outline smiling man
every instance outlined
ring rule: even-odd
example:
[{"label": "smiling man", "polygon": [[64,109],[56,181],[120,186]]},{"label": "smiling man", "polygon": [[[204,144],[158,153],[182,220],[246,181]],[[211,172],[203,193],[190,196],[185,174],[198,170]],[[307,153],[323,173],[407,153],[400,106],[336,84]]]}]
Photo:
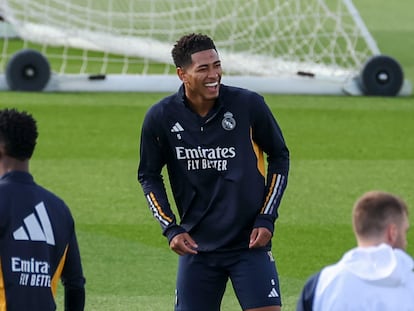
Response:
[{"label": "smiling man", "polygon": [[[212,38],[202,34],[188,34],[179,39],[172,50],[172,56],[177,69],[177,74],[182,84],[178,92],[165,98],[150,108],[142,125],[138,178],[151,211],[160,224],[172,250],[180,255],[177,278],[175,311],[219,311],[226,284],[230,278],[241,307],[247,311],[280,311],[281,303],[279,281],[275,262],[271,252],[271,240],[280,202],[286,186],[289,168],[289,152],[278,124],[261,95],[248,90],[221,84],[222,70],[220,58]],[[178,222],[169,201],[163,181],[162,168],[167,165],[169,179],[179,218]],[[264,152],[267,156],[267,172],[265,168]]]}]

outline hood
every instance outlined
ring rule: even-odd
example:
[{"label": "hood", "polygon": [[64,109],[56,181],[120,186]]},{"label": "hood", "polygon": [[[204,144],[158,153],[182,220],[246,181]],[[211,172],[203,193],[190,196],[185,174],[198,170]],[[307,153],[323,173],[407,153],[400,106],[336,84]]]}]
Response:
[{"label": "hood", "polygon": [[381,245],[370,247],[357,247],[347,252],[342,258],[341,262],[349,272],[361,279],[369,282],[373,282],[378,285],[387,286],[395,286],[404,282],[405,278],[413,273],[414,264],[413,259],[400,249],[394,249],[386,244],[379,244]]}]

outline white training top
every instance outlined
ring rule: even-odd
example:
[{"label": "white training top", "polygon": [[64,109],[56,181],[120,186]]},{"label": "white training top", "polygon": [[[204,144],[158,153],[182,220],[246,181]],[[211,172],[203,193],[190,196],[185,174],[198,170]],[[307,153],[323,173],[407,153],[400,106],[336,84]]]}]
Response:
[{"label": "white training top", "polygon": [[321,272],[316,289],[313,305],[313,310],[324,311],[405,311],[414,311],[414,260],[402,250],[392,248],[388,245],[382,244],[378,246],[362,248],[358,247],[347,252],[338,263],[324,268]]}]

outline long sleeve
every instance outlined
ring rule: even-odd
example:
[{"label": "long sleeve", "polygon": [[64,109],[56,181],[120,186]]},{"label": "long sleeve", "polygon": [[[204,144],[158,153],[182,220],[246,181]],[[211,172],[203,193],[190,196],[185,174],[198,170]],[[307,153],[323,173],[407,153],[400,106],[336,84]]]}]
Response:
[{"label": "long sleeve", "polygon": [[83,274],[79,249],[75,233],[74,232],[72,238],[68,246],[67,251],[66,258],[61,278],[64,286],[64,299],[65,311],[83,311],[85,304],[85,279]]},{"label": "long sleeve", "polygon": [[313,309],[313,304],[316,287],[319,279],[320,272],[318,272],[310,277],[306,282],[303,288],[299,298],[297,302],[297,306],[296,311],[312,311]]},{"label": "long sleeve", "polygon": [[150,110],[145,119],[142,127],[140,149],[140,161],[138,169],[138,180],[140,183],[149,207],[154,217],[159,223],[162,229],[163,233],[169,241],[176,235],[186,231],[176,224],[176,217],[171,208],[167,195],[166,190],[161,172],[166,162],[164,155],[165,151],[162,150],[161,134],[157,133],[156,122],[154,117]]},{"label": "long sleeve", "polygon": [[252,114],[256,120],[253,122],[252,139],[267,156],[267,164],[266,189],[262,208],[255,222],[255,227],[267,227],[272,233],[274,230],[274,223],[278,216],[278,209],[283,195],[287,185],[290,161],[289,156],[289,151],[286,144],[281,130],[269,107],[262,101],[257,104]]}]

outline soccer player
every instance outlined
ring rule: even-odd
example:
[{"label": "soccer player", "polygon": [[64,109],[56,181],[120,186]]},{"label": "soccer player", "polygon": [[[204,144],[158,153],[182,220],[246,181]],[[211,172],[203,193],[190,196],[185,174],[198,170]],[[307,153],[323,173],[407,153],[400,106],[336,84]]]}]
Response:
[{"label": "soccer player", "polygon": [[[182,82],[178,92],[165,98],[150,108],[146,115],[142,128],[138,177],[153,215],[159,222],[172,250],[180,255],[177,274],[175,311],[219,311],[226,284],[229,278],[244,311],[280,311],[281,302],[279,281],[275,262],[271,252],[271,240],[280,202],[286,186],[289,167],[289,152],[279,126],[262,96],[248,90],[221,84],[222,70],[219,54],[211,38],[202,34],[189,34],[180,38],[173,47],[172,54],[178,77]],[[169,179],[179,216],[179,223],[170,205],[163,182],[162,169],[166,164]],[[265,167],[263,151],[267,156],[267,171]]]},{"label": "soccer player", "polygon": [[21,311],[25,310],[38,311],[56,310],[55,296],[59,279],[63,282],[65,311],[84,311],[85,296],[84,279],[79,251],[74,226],[74,221],[68,208],[62,200],[36,183],[29,171],[29,161],[34,151],[38,134],[36,122],[32,116],[26,112],[20,112],[15,109],[2,109],[0,113],[0,291],[0,311]]},{"label": "soccer player", "polygon": [[407,243],[406,237],[409,226],[407,205],[402,199],[392,194],[378,191],[371,191],[363,195],[356,203],[353,210],[353,227],[358,246],[348,251],[338,263],[324,268],[309,279],[303,289],[297,305],[297,311],[309,311],[356,310],[360,311],[377,310],[414,310],[414,261],[405,251]]}]

